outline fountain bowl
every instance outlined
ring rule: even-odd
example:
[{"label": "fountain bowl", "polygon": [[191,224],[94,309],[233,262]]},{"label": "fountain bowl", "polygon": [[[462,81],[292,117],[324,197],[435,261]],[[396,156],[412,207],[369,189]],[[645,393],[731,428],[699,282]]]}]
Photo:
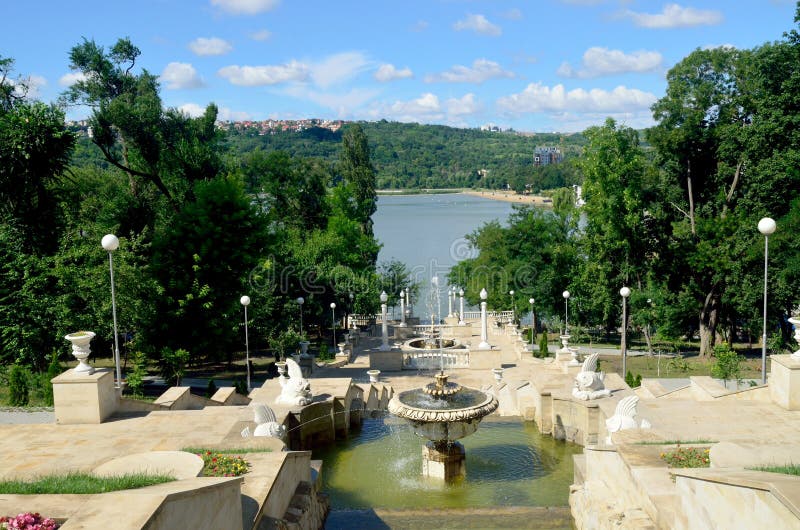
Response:
[{"label": "fountain bowl", "polygon": [[[440,349],[440,343],[439,339],[419,338],[410,340],[405,344],[410,349],[416,350],[435,351]],[[441,349],[451,349],[461,347],[454,339],[441,339]]]}]

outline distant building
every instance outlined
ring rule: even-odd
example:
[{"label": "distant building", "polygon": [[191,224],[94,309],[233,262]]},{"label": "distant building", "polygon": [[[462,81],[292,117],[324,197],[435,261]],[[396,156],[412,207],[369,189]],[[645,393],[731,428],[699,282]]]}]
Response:
[{"label": "distant building", "polygon": [[494,124],[490,123],[481,126],[480,129],[481,131],[496,132],[501,132],[501,131],[500,127]]},{"label": "distant building", "polygon": [[547,146],[537,147],[534,150],[534,154],[533,163],[535,167],[545,166],[547,165],[559,163],[563,161],[563,155],[559,147]]}]

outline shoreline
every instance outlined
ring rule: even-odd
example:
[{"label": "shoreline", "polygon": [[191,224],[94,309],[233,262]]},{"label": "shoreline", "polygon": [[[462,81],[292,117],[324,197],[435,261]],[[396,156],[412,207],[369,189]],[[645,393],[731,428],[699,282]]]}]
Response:
[{"label": "shoreline", "polygon": [[382,190],[376,190],[377,195],[390,196],[405,196],[426,195],[449,194],[465,194],[492,200],[515,203],[516,204],[526,204],[547,207],[552,205],[552,199],[539,195],[519,195],[512,191],[496,190],[484,190],[460,189],[454,188],[452,189],[432,189],[394,190],[390,189]]}]

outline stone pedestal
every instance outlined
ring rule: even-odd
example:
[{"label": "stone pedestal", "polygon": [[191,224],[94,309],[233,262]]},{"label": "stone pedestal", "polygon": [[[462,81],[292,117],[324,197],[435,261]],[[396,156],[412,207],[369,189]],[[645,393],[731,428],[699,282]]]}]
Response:
[{"label": "stone pedestal", "polygon": [[108,369],[99,369],[90,375],[77,373],[72,368],[52,379],[56,424],[97,424],[101,423],[116,411],[118,400],[117,392],[114,386],[114,377],[112,371]]},{"label": "stone pedestal", "polygon": [[465,456],[464,446],[457,442],[452,442],[450,445],[444,444],[437,446],[434,442],[430,441],[422,448],[423,464],[422,474],[429,477],[446,481],[449,481],[466,475]]},{"label": "stone pedestal", "polygon": [[768,382],[772,401],[787,410],[800,410],[800,360],[792,357],[792,355],[785,354],[783,355],[770,355],[771,371]]}]

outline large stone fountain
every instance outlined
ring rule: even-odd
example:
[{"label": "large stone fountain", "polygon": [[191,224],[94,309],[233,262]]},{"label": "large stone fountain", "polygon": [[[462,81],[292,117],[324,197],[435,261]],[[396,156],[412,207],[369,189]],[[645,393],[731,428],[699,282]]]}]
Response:
[{"label": "large stone fountain", "polygon": [[457,441],[475,432],[483,417],[495,411],[498,407],[498,401],[493,395],[446,381],[448,377],[443,371],[435,376],[435,382],[429,384],[424,387],[402,392],[394,396],[388,404],[389,412],[408,421],[412,426],[416,434],[428,440],[423,449],[423,475],[443,479],[448,481],[466,474],[464,447]]}]

